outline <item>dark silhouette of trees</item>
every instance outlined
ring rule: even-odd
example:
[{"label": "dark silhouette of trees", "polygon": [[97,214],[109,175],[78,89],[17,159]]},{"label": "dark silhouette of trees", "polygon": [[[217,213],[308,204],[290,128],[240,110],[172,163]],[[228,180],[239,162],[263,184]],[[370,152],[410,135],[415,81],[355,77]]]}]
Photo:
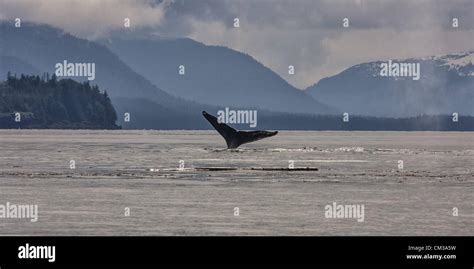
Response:
[{"label": "dark silhouette of trees", "polygon": [[[49,74],[44,74],[42,79],[38,76],[31,76],[21,74],[20,78],[13,77],[9,72],[5,82],[0,83],[0,128],[43,128],[86,129],[116,129],[121,127],[116,125],[117,118],[115,110],[107,93],[101,93],[97,85],[91,86],[88,82],[80,83],[70,79],[58,80],[54,73],[49,80]],[[22,114],[22,119],[19,123],[14,121],[14,114],[18,112]]]}]

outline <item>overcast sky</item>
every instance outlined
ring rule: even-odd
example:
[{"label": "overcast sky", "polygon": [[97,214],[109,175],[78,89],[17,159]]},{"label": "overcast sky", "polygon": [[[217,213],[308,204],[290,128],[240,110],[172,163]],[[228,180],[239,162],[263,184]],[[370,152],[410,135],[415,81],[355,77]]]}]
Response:
[{"label": "overcast sky", "polygon": [[[295,86],[302,89],[313,84],[323,77],[333,75],[353,65],[373,60],[424,56],[470,50],[474,50],[474,0],[382,0],[376,1],[352,0],[183,0],[0,0],[0,19],[11,19],[19,17],[24,20],[54,25],[78,36],[93,39],[105,36],[112,30],[123,27],[123,18],[130,17],[133,28],[142,29],[161,35],[192,38],[205,44],[222,45],[247,53],[279,74]],[[288,65],[295,65],[295,76],[288,75]],[[233,28],[233,18],[240,18],[240,28]],[[459,28],[452,28],[452,18],[459,18]],[[349,28],[342,28],[343,18],[349,18]]]}]

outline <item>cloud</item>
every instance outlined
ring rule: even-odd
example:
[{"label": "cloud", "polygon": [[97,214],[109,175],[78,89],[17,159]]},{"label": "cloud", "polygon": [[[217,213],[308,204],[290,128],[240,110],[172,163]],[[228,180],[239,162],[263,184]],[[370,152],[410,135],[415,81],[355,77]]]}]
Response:
[{"label": "cloud", "polygon": [[386,1],[374,0],[340,0],[336,1],[330,0],[256,0],[252,1],[244,0],[176,0],[171,2],[169,10],[175,16],[183,17],[190,16],[201,21],[218,20],[230,26],[230,21],[235,17],[247,21],[249,25],[270,26],[282,29],[340,29],[343,18],[350,18],[352,28],[369,29],[378,28],[404,30],[413,30],[443,28],[450,28],[451,18],[455,17],[462,21],[460,28],[465,29],[474,29],[474,23],[474,2],[469,0],[453,0],[449,1],[441,0],[390,0]]},{"label": "cloud", "polygon": [[123,27],[125,18],[130,18],[131,22],[134,27],[157,26],[161,24],[165,14],[165,10],[169,2],[165,1],[159,4],[154,4],[152,1],[142,0],[37,0],[0,0],[0,17],[4,19],[9,19],[20,18],[24,21],[49,24],[63,29],[81,37],[88,37],[93,38],[105,34],[110,30]]}]

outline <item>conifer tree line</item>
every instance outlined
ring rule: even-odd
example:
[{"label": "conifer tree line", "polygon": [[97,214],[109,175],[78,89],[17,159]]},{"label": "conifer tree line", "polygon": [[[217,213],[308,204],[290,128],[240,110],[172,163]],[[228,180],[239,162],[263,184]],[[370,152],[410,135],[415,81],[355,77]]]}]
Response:
[{"label": "conifer tree line", "polygon": [[26,75],[22,74],[18,77],[8,72],[6,81],[0,83],[0,128],[53,128],[76,129],[116,129],[120,127],[116,125],[117,117],[116,112],[108,95],[107,91],[101,92],[98,86],[94,85],[91,86],[88,81],[82,83],[69,79],[64,79],[58,80],[54,73],[51,77],[48,73],[44,73],[41,77],[38,75]]}]

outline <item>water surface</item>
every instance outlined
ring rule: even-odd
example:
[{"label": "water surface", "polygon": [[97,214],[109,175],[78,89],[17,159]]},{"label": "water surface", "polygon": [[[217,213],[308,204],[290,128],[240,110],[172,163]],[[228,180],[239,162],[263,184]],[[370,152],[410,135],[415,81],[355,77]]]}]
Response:
[{"label": "water surface", "polygon": [[[0,234],[5,235],[474,235],[474,132],[315,132],[283,131],[274,137],[243,146],[236,150],[226,150],[224,140],[214,131],[130,131],[0,130],[0,203],[35,204],[39,205],[39,220],[34,223],[24,219],[0,219]],[[363,204],[365,208],[365,222],[358,222],[354,219],[326,219],[324,207],[334,202],[341,204]],[[318,171],[263,171],[258,168],[286,168],[291,160],[297,168],[307,167],[318,168]],[[237,168],[237,170],[201,171],[208,167]],[[70,160],[75,160],[76,169],[70,169]],[[453,207],[458,208],[459,216],[453,216]],[[130,208],[130,216],[125,216],[125,208]],[[184,169],[179,169],[180,160],[184,161]],[[239,216],[234,215],[235,207],[239,207]],[[399,169],[399,160],[403,160],[403,169]]]}]

